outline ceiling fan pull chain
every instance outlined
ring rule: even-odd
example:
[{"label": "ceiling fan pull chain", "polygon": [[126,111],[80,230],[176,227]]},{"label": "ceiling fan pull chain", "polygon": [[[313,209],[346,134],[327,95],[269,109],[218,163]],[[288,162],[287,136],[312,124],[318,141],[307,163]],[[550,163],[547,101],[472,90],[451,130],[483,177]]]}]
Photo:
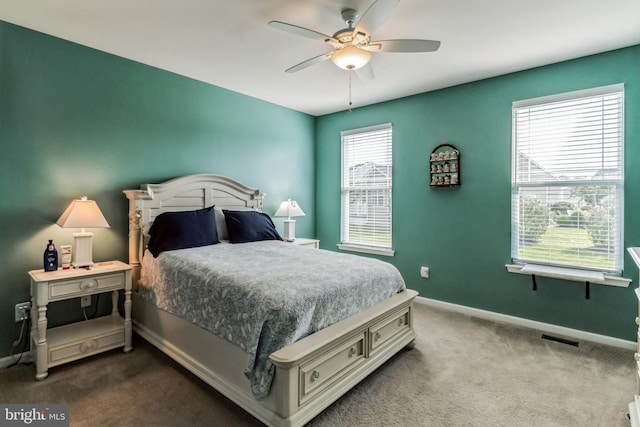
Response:
[{"label": "ceiling fan pull chain", "polygon": [[351,113],[352,111],[352,77],[353,71],[351,70],[348,72],[349,74],[348,90],[349,94],[349,107],[348,112]]}]

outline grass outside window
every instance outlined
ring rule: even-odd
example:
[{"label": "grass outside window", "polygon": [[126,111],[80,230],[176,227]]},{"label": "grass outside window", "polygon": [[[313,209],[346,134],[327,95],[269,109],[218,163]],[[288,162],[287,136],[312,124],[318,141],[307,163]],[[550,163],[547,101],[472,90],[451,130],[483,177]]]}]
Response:
[{"label": "grass outside window", "polygon": [[[550,259],[559,264],[574,265],[581,265],[588,267],[607,269],[615,269],[614,254],[610,253],[603,249],[594,247],[593,243],[586,229],[561,227],[549,227],[542,237],[536,242],[526,243],[520,247],[520,259],[527,261],[546,261]],[[549,242],[554,242],[553,246]]]},{"label": "grass outside window", "polygon": [[355,225],[351,224],[349,228],[350,242],[357,242],[357,244],[364,244],[387,247],[391,247],[391,232],[382,233],[378,232],[374,234],[375,230],[371,226],[361,225]]}]

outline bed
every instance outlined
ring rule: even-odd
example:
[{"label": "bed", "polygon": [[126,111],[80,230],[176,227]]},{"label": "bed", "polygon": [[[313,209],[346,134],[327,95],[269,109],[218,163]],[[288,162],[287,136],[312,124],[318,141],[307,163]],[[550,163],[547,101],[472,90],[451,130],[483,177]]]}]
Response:
[{"label": "bed", "polygon": [[[134,331],[265,424],[271,426],[300,426],[305,424],[399,351],[412,346],[416,336],[413,329],[412,305],[417,293],[396,284],[385,290],[381,284],[377,296],[363,297],[364,307],[356,310],[351,302],[341,305],[334,302],[345,298],[333,294],[325,305],[316,300],[311,307],[298,308],[301,313],[323,313],[310,319],[288,322],[288,314],[276,324],[260,323],[260,328],[277,330],[283,341],[267,345],[250,338],[241,337],[246,330],[259,329],[253,324],[232,325],[229,321],[192,317],[189,313],[222,310],[228,304],[222,300],[224,292],[211,298],[211,306],[220,300],[222,309],[208,309],[207,298],[196,298],[185,303],[189,310],[177,306],[178,296],[191,292],[202,296],[206,291],[191,287],[210,276],[214,270],[220,270],[221,278],[214,280],[224,282],[230,275],[242,277],[250,291],[246,296],[234,298],[248,303],[237,312],[251,311],[251,317],[273,319],[277,310],[266,308],[263,316],[251,298],[257,288],[267,288],[278,295],[257,298],[276,301],[297,295],[298,306],[310,301],[309,288],[300,277],[308,277],[291,266],[273,270],[243,261],[241,271],[221,270],[235,268],[233,259],[225,260],[227,256],[240,256],[250,250],[256,259],[269,256],[283,257],[292,263],[310,266],[326,256],[332,262],[353,262],[350,255],[314,249],[283,242],[276,239],[238,244],[222,243],[150,254],[150,229],[156,220],[172,213],[199,212],[215,208],[215,215],[262,211],[264,193],[221,175],[201,174],[181,177],[159,184],[144,184],[138,189],[124,191],[129,201],[129,257],[134,284],[132,317]],[[363,273],[384,267],[381,261],[362,257]],[[184,267],[179,272],[169,273],[164,270],[171,263]],[[331,278],[320,276],[323,288],[330,288]],[[154,283],[160,277],[170,284],[158,289]],[[305,324],[300,328],[287,329],[289,323]],[[350,298],[357,294],[355,290],[343,291]],[[212,271],[202,271],[210,262]],[[193,267],[187,261],[200,262]],[[328,312],[336,306],[337,313]]]}]

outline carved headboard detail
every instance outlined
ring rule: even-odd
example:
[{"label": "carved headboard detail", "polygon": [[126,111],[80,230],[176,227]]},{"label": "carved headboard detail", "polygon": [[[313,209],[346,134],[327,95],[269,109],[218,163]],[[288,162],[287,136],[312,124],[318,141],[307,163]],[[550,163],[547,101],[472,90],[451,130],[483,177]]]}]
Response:
[{"label": "carved headboard detail", "polygon": [[198,174],[180,177],[158,184],[142,184],[139,189],[123,190],[129,201],[129,263],[133,269],[134,290],[136,288],[140,275],[140,265],[146,245],[147,232],[154,219],[163,212],[193,210],[200,209],[214,205],[223,208],[233,208],[244,207],[262,210],[264,194],[258,189],[248,187],[230,178],[224,176],[211,174]]}]

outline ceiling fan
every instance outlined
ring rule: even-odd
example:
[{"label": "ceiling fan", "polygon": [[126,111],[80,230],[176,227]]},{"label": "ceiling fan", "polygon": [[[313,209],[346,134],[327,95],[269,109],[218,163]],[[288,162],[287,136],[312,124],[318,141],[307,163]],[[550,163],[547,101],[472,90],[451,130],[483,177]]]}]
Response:
[{"label": "ceiling fan", "polygon": [[329,59],[340,68],[347,70],[354,70],[360,79],[369,80],[373,78],[373,70],[370,63],[371,53],[382,52],[416,53],[437,51],[440,45],[440,41],[416,39],[403,39],[372,41],[371,34],[386,21],[398,4],[400,0],[375,0],[371,6],[361,16],[356,10],[349,8],[342,9],[341,15],[348,27],[340,30],[332,36],[292,24],[279,21],[269,21],[268,26],[313,39],[320,40],[331,45],[334,50],[306,60],[286,70],[287,73],[293,73]]}]

